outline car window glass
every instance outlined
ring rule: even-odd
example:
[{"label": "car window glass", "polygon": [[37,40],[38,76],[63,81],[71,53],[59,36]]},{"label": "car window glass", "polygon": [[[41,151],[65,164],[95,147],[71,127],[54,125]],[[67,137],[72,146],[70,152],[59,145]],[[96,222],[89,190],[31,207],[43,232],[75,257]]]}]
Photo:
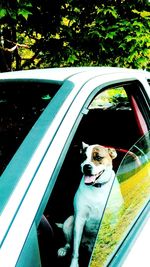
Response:
[{"label": "car window glass", "polygon": [[94,248],[92,257],[90,267],[101,266],[106,266],[113,255],[123,240],[127,233],[131,228],[141,211],[149,200],[150,192],[150,145],[149,147],[150,142],[149,133],[144,136],[136,143],[132,147],[125,156],[120,166],[116,175],[116,178],[119,182],[120,186],[120,190],[116,193],[116,186],[114,182],[104,214],[104,216],[101,224],[96,243]]},{"label": "car window glass", "polygon": [[1,174],[14,154],[29,131],[38,118],[57,91],[59,87],[58,85],[47,83],[45,82],[21,81],[10,81],[0,82],[0,164],[0,174]]}]

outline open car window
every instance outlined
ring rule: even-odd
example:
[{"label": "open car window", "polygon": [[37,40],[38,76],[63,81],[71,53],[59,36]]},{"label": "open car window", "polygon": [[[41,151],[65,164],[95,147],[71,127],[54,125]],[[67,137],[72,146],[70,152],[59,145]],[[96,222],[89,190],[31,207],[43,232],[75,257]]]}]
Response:
[{"label": "open car window", "polygon": [[114,182],[100,226],[97,238],[90,263],[90,267],[103,266],[108,266],[111,260],[115,254],[117,250],[123,241],[125,237],[133,226],[137,218],[145,207],[149,200],[150,192],[150,138],[150,133],[148,132],[147,134],[140,138],[138,142],[135,143],[125,156],[122,161],[116,175],[116,179],[119,181],[120,187],[120,191],[116,193],[115,180]]}]

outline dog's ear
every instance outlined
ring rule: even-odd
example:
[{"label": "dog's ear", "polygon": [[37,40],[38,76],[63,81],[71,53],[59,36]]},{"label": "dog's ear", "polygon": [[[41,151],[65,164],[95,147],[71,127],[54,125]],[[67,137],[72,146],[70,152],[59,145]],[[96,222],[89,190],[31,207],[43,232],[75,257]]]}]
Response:
[{"label": "dog's ear", "polygon": [[108,152],[112,159],[115,159],[117,157],[117,153],[115,149],[113,148],[108,148]]},{"label": "dog's ear", "polygon": [[83,142],[82,142],[80,150],[80,154],[81,154],[86,150],[89,145]]},{"label": "dog's ear", "polygon": [[83,142],[82,143],[82,149],[84,149],[88,147],[89,145]]}]

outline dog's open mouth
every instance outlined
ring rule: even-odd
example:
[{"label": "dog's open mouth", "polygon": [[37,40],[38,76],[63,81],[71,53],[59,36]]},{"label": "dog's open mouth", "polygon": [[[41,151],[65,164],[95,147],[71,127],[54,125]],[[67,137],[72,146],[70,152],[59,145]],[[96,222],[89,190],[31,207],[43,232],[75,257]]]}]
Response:
[{"label": "dog's open mouth", "polygon": [[104,170],[102,170],[102,171],[95,175],[84,175],[84,183],[88,185],[90,185],[94,184],[97,179],[103,174]]}]

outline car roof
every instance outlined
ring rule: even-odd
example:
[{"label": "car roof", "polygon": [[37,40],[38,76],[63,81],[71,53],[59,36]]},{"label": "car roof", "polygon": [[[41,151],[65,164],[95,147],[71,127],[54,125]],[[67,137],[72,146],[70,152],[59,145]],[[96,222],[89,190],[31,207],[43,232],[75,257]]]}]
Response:
[{"label": "car roof", "polygon": [[53,81],[59,83],[61,83],[72,76],[80,73],[84,73],[88,76],[90,73],[90,77],[100,75],[104,75],[115,74],[120,73],[118,74],[125,73],[132,74],[132,73],[136,76],[138,76],[140,72],[144,77],[150,79],[150,73],[146,71],[140,70],[112,67],[67,67],[63,68],[59,67],[61,68],[54,68],[40,69],[24,70],[1,73],[0,74],[0,78],[1,80],[5,79],[27,79],[46,80]]}]

